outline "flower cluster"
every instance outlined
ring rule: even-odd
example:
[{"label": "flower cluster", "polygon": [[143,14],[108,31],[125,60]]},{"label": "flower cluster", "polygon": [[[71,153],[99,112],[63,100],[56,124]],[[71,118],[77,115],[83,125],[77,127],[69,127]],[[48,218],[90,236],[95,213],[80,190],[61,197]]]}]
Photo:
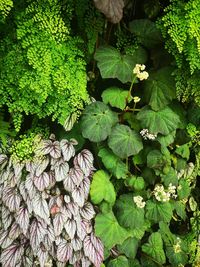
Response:
[{"label": "flower cluster", "polygon": [[157,134],[149,133],[149,130],[147,129],[142,129],[140,132],[140,133],[144,140],[155,140],[157,136]]},{"label": "flower cluster", "polygon": [[85,149],[75,156],[75,150],[74,145],[78,144],[73,138],[69,141],[64,139],[58,142],[52,134],[50,140],[42,140],[35,154],[34,158],[25,162],[18,162],[14,161],[5,154],[0,154],[0,255],[1,253],[0,261],[3,267],[30,266],[35,266],[34,263],[38,262],[41,267],[52,266],[65,267],[67,262],[72,265],[78,267],[82,266],[87,267],[91,266],[100,267],[103,260],[103,245],[99,238],[95,236],[92,224],[92,220],[95,215],[94,209],[92,205],[88,200],[91,177],[94,169],[93,164],[93,156],[90,151]]},{"label": "flower cluster", "polygon": [[167,190],[165,189],[163,185],[157,184],[154,189],[153,193],[156,199],[157,200],[161,202],[167,202],[171,199],[169,198],[175,198],[177,197],[176,192],[176,187],[174,186],[170,183]]},{"label": "flower cluster", "polygon": [[133,74],[136,74],[136,76],[139,80],[143,81],[141,80],[146,80],[149,76],[148,72],[144,71],[146,67],[143,63],[142,65],[140,64],[136,64],[135,68],[133,70]]},{"label": "flower cluster", "polygon": [[175,254],[180,253],[182,251],[181,248],[181,240],[178,236],[177,239],[177,240],[176,244],[173,245],[173,249]]},{"label": "flower cluster", "polygon": [[139,196],[134,196],[133,199],[134,202],[138,208],[144,208],[146,204],[144,200],[143,202],[143,197]]}]

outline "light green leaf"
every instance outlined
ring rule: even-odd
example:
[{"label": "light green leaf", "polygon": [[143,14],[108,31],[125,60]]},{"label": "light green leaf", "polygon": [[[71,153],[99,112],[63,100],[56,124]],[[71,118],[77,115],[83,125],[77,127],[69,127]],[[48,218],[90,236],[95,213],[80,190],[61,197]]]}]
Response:
[{"label": "light green leaf", "polygon": [[112,205],[114,204],[116,199],[116,195],[115,190],[113,185],[109,180],[109,175],[105,172],[102,170],[98,170],[93,176],[93,177],[90,189],[90,193],[91,199],[94,204],[98,204],[104,200],[106,201]]},{"label": "light green leaf", "polygon": [[171,220],[173,214],[171,205],[169,202],[163,203],[158,202],[154,202],[150,200],[146,202],[146,217],[151,221],[157,222],[157,223],[161,221],[168,222]]},{"label": "light green leaf", "polygon": [[99,150],[98,156],[101,157],[103,163],[106,168],[115,176],[119,179],[121,178],[125,179],[127,175],[128,172],[126,164],[117,156],[109,149],[103,148]]},{"label": "light green leaf", "polygon": [[118,256],[118,257],[110,261],[109,260],[108,267],[123,267],[121,266],[125,267],[129,267],[129,263],[127,258],[124,256]]},{"label": "light green leaf", "polygon": [[186,210],[186,205],[180,201],[175,201],[174,204],[175,209],[178,216],[180,216],[181,219],[185,220],[186,218],[186,213],[185,208]]},{"label": "light green leaf", "polygon": [[157,138],[158,142],[162,145],[160,146],[166,147],[173,143],[176,135],[176,131],[174,131],[165,136],[159,135]]},{"label": "light green leaf", "polygon": [[102,78],[115,78],[119,79],[122,83],[131,82],[133,78],[133,69],[138,62],[140,64],[145,63],[146,59],[147,61],[147,56],[146,52],[143,48],[139,47],[140,48],[136,49],[133,55],[125,55],[121,54],[118,50],[113,47],[109,46],[104,46],[106,47],[101,46],[103,47],[98,48],[95,55],[95,59],[97,60],[97,65],[100,70]]},{"label": "light green leaf", "polygon": [[111,131],[112,126],[116,124],[118,120],[118,118],[117,114],[111,111],[108,106],[101,102],[97,101],[87,106],[83,113],[83,115],[81,121],[81,126],[83,137],[88,139],[93,142],[99,142],[104,140],[107,138]]},{"label": "light green leaf", "polygon": [[121,244],[125,241],[124,240],[131,236],[131,235],[127,230],[120,226],[113,213],[111,212],[110,212],[106,214],[98,214],[95,219],[95,232],[97,236],[101,238],[102,241],[106,248],[110,249],[117,244]]},{"label": "light green leaf", "polygon": [[149,78],[145,83],[145,90],[144,94],[147,102],[149,102],[149,104],[153,110],[157,111],[163,108],[167,105],[175,98],[176,98],[176,94],[175,83],[173,78],[171,74],[172,70],[171,68],[167,67],[159,70],[153,73],[150,73],[150,77]]},{"label": "light green leaf", "polygon": [[[129,91],[128,90],[124,90],[120,88],[116,87],[111,87],[103,91],[102,96],[103,101],[105,104],[109,104],[113,107],[114,107],[118,108],[122,110],[126,107],[126,103],[128,100]],[[129,99],[130,101],[130,96]]]},{"label": "light green leaf", "polygon": [[191,189],[189,185],[188,181],[184,180],[180,180],[177,192],[178,194],[179,199],[181,199],[188,198],[190,194]]},{"label": "light green leaf", "polygon": [[121,226],[132,229],[139,228],[143,226],[144,222],[144,209],[142,208],[138,208],[134,202],[133,199],[133,195],[131,194],[123,194],[125,195],[121,195],[120,197],[117,201],[115,206],[116,212],[116,216]]},{"label": "light green leaf", "polygon": [[108,140],[108,145],[112,150],[115,154],[121,158],[126,158],[132,155],[136,155],[143,147],[142,140],[138,133],[135,131],[130,129],[130,127],[125,125],[116,125],[112,130]]},{"label": "light green leaf", "polygon": [[136,35],[138,39],[139,42],[148,48],[150,48],[160,43],[161,43],[162,39],[160,31],[157,28],[155,23],[147,19],[136,19],[138,20],[133,20],[129,25],[130,31]]},{"label": "light green leaf", "polygon": [[187,159],[188,161],[190,154],[189,144],[187,143],[182,145],[178,147],[177,147],[175,152],[182,157]]},{"label": "light green leaf", "polygon": [[136,255],[138,247],[138,243],[139,243],[138,239],[137,239],[134,237],[126,239],[122,244],[117,246],[117,247],[119,251],[120,252],[124,254],[129,258],[130,258],[134,259]]},{"label": "light green leaf", "polygon": [[149,129],[150,132],[156,134],[156,133],[160,133],[164,135],[167,135],[173,131],[177,128],[180,122],[179,116],[168,107],[158,111],[154,111],[152,110],[148,107],[144,107],[137,115],[137,120],[138,118],[141,122],[142,127],[145,128]]},{"label": "light green leaf", "polygon": [[158,263],[163,264],[167,261],[166,260],[165,254],[163,248],[163,242],[160,233],[156,232],[157,233],[152,233],[148,240],[148,243],[144,244],[142,247],[142,251],[146,253],[146,254],[150,256],[158,262]]},{"label": "light green leaf", "polygon": [[167,173],[166,174],[161,176],[162,178],[162,182],[163,180],[164,185],[168,187],[170,183],[173,185],[177,186],[178,184],[178,179],[177,174],[174,168],[170,167]]}]

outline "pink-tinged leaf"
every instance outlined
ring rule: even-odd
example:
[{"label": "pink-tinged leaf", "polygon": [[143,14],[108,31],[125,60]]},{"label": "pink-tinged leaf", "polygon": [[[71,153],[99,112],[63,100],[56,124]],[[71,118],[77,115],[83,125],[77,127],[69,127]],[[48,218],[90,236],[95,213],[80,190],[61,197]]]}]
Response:
[{"label": "pink-tinged leaf", "polygon": [[73,249],[72,251],[72,247],[70,243],[67,243],[67,241],[63,239],[58,245],[57,252],[57,257],[58,261],[65,263],[67,262],[72,255]]},{"label": "pink-tinged leaf", "polygon": [[88,258],[84,257],[81,259],[81,266],[83,267],[87,267],[91,266],[91,263]]},{"label": "pink-tinged leaf", "polygon": [[27,175],[25,183],[25,187],[27,190],[28,194],[31,199],[36,195],[36,189],[33,182],[33,178],[32,174],[28,175]]},{"label": "pink-tinged leaf", "polygon": [[19,195],[17,191],[12,188],[6,187],[5,189],[4,187],[2,201],[4,202],[5,206],[7,206],[11,212],[17,211],[19,209],[21,200],[21,196]]},{"label": "pink-tinged leaf", "polygon": [[26,203],[29,214],[32,214],[33,210],[33,204],[32,199],[28,196],[26,200]]},{"label": "pink-tinged leaf", "polygon": [[33,261],[34,259],[33,252],[30,246],[27,246],[29,247],[25,250],[24,257],[22,259],[22,266],[27,267],[32,267],[34,266]]},{"label": "pink-tinged leaf", "polygon": [[27,190],[25,187],[25,182],[23,181],[22,180],[19,186],[19,191],[24,201],[26,201],[28,195]]},{"label": "pink-tinged leaf", "polygon": [[29,213],[27,209],[28,208],[21,207],[17,213],[16,216],[16,221],[18,224],[24,235],[26,236],[29,225]]},{"label": "pink-tinged leaf", "polygon": [[68,210],[69,208],[69,210],[73,216],[75,216],[79,214],[79,208],[77,204],[73,202],[68,203],[66,206]]},{"label": "pink-tinged leaf", "polygon": [[51,157],[56,158],[60,158],[61,156],[61,150],[60,145],[58,141],[54,141],[51,147],[50,153]]},{"label": "pink-tinged leaf", "polygon": [[37,158],[37,161],[34,161],[35,167],[35,174],[36,176],[40,176],[46,169],[49,163],[49,158],[47,157],[44,158],[39,160]]},{"label": "pink-tinged leaf", "polygon": [[103,262],[104,256],[104,251],[102,243],[100,239],[98,238],[92,233],[91,235],[86,236],[83,246],[84,246],[84,253],[94,265],[96,267],[100,267],[101,263]]},{"label": "pink-tinged leaf", "polygon": [[50,189],[56,184],[55,173],[53,171],[49,171],[48,173],[49,177],[49,184],[48,189]]},{"label": "pink-tinged leaf", "polygon": [[11,224],[13,220],[13,217],[7,207],[3,206],[1,206],[1,217],[2,223],[4,227],[4,229],[7,229]]},{"label": "pink-tinged leaf", "polygon": [[66,195],[64,197],[65,204],[66,202],[67,204],[71,201],[70,196]]},{"label": "pink-tinged leaf", "polygon": [[67,219],[67,218],[60,212],[56,214],[53,220],[53,224],[55,235],[58,236],[60,235],[64,227],[64,225]]},{"label": "pink-tinged leaf", "polygon": [[83,245],[81,240],[77,237],[74,237],[71,241],[72,247],[74,251],[78,251],[82,249],[82,245]]},{"label": "pink-tinged leaf", "polygon": [[45,172],[44,172],[39,176],[35,176],[33,181],[34,183],[34,184],[39,191],[43,191],[47,188],[48,188],[50,182],[49,177],[49,175]]},{"label": "pink-tinged leaf", "polygon": [[34,219],[30,227],[30,244],[32,248],[34,253],[39,249],[40,244],[44,239],[44,238],[47,233],[47,227],[46,223],[43,222],[45,221]]},{"label": "pink-tinged leaf", "polygon": [[14,175],[19,178],[21,178],[23,167],[24,169],[24,163],[14,163],[13,165],[14,171]]},{"label": "pink-tinged leaf", "polygon": [[78,263],[83,256],[83,253],[80,251],[75,251],[77,252],[73,252],[73,253],[70,259],[69,258],[69,263],[73,265],[74,266],[76,266],[77,263],[78,265]]},{"label": "pink-tinged leaf", "polygon": [[84,191],[85,199],[88,199],[88,197],[90,190],[90,182],[89,178],[86,177],[82,182],[82,183],[79,185],[83,187]]},{"label": "pink-tinged leaf", "polygon": [[84,190],[82,187],[83,186],[78,186],[80,187],[77,187],[73,190],[72,195],[72,197],[75,203],[77,203],[79,207],[83,207],[85,201],[85,197]]},{"label": "pink-tinged leaf", "polygon": [[67,221],[64,226],[66,231],[70,238],[71,239],[73,239],[74,238],[77,227],[76,226],[76,222],[72,219],[67,219]]},{"label": "pink-tinged leaf", "polygon": [[41,148],[40,149],[42,154],[45,155],[49,154],[52,148],[52,146],[53,142],[50,140],[43,140],[41,143]]},{"label": "pink-tinged leaf", "polygon": [[88,233],[89,226],[90,228],[91,226],[86,220],[82,220],[79,225],[78,223],[77,226],[77,236],[83,241]]},{"label": "pink-tinged leaf", "polygon": [[38,193],[33,199],[33,209],[34,213],[40,217],[42,219],[48,224],[50,224],[50,217],[49,219],[50,215],[49,208],[46,200],[42,198],[42,196]]},{"label": "pink-tinged leaf", "polygon": [[52,248],[53,243],[55,240],[55,234],[53,229],[51,225],[47,227],[47,234],[46,234],[44,239],[43,242],[43,243],[45,247],[48,251]]},{"label": "pink-tinged leaf", "polygon": [[68,176],[64,179],[63,184],[66,191],[71,192],[73,191],[75,187],[75,183],[73,181],[70,177],[68,173]]},{"label": "pink-tinged leaf", "polygon": [[74,158],[74,165],[78,165],[85,175],[85,176],[89,176],[91,171],[93,170],[93,161],[94,159],[92,154],[89,150],[85,149],[83,150],[77,155],[78,156]]},{"label": "pink-tinged leaf", "polygon": [[91,203],[87,202],[80,211],[81,216],[85,219],[87,220],[91,220],[95,215],[95,212],[93,207]]},{"label": "pink-tinged leaf", "polygon": [[21,258],[23,254],[24,248],[19,244],[16,243],[11,245],[4,250],[2,251],[0,261],[1,262],[3,267],[15,267],[21,262]]},{"label": "pink-tinged leaf", "polygon": [[13,223],[9,232],[9,238],[13,240],[17,239],[21,233],[21,230],[18,224],[16,222],[14,223]]},{"label": "pink-tinged leaf", "polygon": [[48,252],[44,247],[42,244],[37,252],[37,256],[40,264],[40,267],[45,267],[45,263],[47,262],[49,257]]},{"label": "pink-tinged leaf", "polygon": [[64,160],[67,161],[69,161],[75,154],[75,150],[73,145],[72,142],[67,141],[69,140],[64,139],[62,141],[61,139],[60,145]]},{"label": "pink-tinged leaf", "polygon": [[64,162],[59,165],[55,167],[55,178],[57,182],[63,181],[67,176],[67,174],[68,176],[69,166],[67,162]]},{"label": "pink-tinged leaf", "polygon": [[10,239],[8,235],[8,231],[6,229],[6,231],[2,229],[0,231],[0,248],[4,249],[5,248],[6,248],[12,244],[13,240],[14,239]]}]

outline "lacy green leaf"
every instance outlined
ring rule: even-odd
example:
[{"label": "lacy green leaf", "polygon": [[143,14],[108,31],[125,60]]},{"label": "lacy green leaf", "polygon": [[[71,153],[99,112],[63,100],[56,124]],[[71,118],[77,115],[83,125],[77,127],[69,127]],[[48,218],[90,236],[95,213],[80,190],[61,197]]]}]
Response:
[{"label": "lacy green leaf", "polygon": [[105,140],[110,133],[111,131],[112,126],[116,124],[118,120],[118,118],[117,114],[111,111],[108,106],[101,102],[97,101],[87,106],[83,113],[81,124],[82,133],[84,138],[88,138],[90,141],[95,142],[99,142]]},{"label": "lacy green leaf", "polygon": [[144,223],[144,209],[142,208],[138,208],[134,202],[133,199],[133,195],[131,194],[123,194],[125,195],[121,195],[119,199],[117,200],[115,208],[116,208],[116,216],[121,226],[128,228],[133,229],[142,227]]},{"label": "lacy green leaf", "polygon": [[171,220],[173,214],[171,204],[168,202],[164,203],[156,202],[152,202],[150,199],[146,204],[146,216],[150,221],[159,222],[161,221],[168,222]]},{"label": "lacy green leaf", "polygon": [[122,243],[123,244],[117,246],[117,247],[119,251],[120,252],[124,254],[129,258],[130,258],[134,259],[136,255],[138,247],[139,241],[135,237],[131,237],[127,239]]},{"label": "lacy green leaf", "polygon": [[108,263],[108,267],[123,267],[121,266],[125,267],[129,267],[129,263],[127,258],[124,256],[118,256],[117,258],[112,260]]},{"label": "lacy green leaf", "polygon": [[105,148],[101,148],[98,154],[99,158],[100,156],[104,165],[107,169],[108,170],[115,176],[119,179],[121,178],[125,179],[127,175],[128,171],[126,164],[117,156],[109,149]]},{"label": "lacy green leaf", "polygon": [[108,174],[102,170],[98,170],[93,176],[93,177],[90,189],[90,193],[91,199],[94,204],[98,204],[104,200],[111,204],[112,206],[115,202],[116,196],[115,190],[112,183],[110,182]]},{"label": "lacy green leaf", "polygon": [[119,109],[123,110],[125,108],[127,99],[128,97],[129,92],[128,90],[124,90],[120,88],[116,87],[111,87],[103,91],[102,96],[103,101],[105,104],[109,104],[113,107],[119,108]]},{"label": "lacy green leaf", "polygon": [[108,145],[112,150],[115,154],[121,158],[125,158],[134,155],[138,154],[141,149],[142,151],[143,145],[142,140],[138,133],[130,128],[129,126],[123,125],[116,125],[112,130],[108,140]]},{"label": "lacy green leaf", "polygon": [[146,52],[143,48],[139,47],[140,48],[136,49],[132,55],[125,55],[121,54],[118,50],[113,47],[109,46],[104,46],[106,47],[101,46],[103,47],[98,48],[95,55],[95,59],[97,60],[97,65],[100,70],[102,78],[115,78],[119,79],[122,83],[131,82],[133,79],[133,69],[137,63],[141,63],[139,64],[145,63],[147,56]]},{"label": "lacy green leaf", "polygon": [[158,30],[155,23],[147,19],[136,19],[138,20],[133,20],[129,25],[130,31],[136,35],[138,39],[139,42],[148,48],[150,48],[156,45],[157,44],[161,43],[162,39],[161,35],[160,30]]},{"label": "lacy green leaf", "polygon": [[102,241],[106,248],[110,249],[111,248],[117,244],[121,244],[125,241],[124,240],[131,236],[131,235],[127,230],[120,226],[113,213],[111,212],[104,214],[98,214],[95,219],[95,232],[97,236],[101,238]]},{"label": "lacy green leaf", "polygon": [[153,73],[151,73],[149,78],[145,83],[145,90],[144,94],[147,102],[149,102],[149,104],[153,110],[157,111],[163,108],[167,105],[174,99],[176,98],[175,82],[171,74],[172,71],[171,68],[166,67],[168,68],[163,68]]},{"label": "lacy green leaf", "polygon": [[168,107],[165,107],[164,109],[157,111],[152,110],[148,107],[144,107],[137,115],[137,119],[139,119],[143,128],[148,128],[150,132],[155,134],[160,133],[164,135],[168,135],[169,134],[177,128],[178,128],[180,121],[179,117],[173,110]]},{"label": "lacy green leaf", "polygon": [[148,255],[152,257],[157,262],[161,264],[163,264],[167,261],[166,260],[165,254],[163,248],[163,242],[160,233],[156,232],[157,233],[152,233],[148,240],[148,243],[144,244],[142,247],[142,251],[146,253]]}]

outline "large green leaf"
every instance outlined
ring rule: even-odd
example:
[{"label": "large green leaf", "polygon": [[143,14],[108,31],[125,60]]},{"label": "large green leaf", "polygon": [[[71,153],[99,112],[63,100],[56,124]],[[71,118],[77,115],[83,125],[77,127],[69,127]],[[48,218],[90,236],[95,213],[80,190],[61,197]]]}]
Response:
[{"label": "large green leaf", "polygon": [[98,154],[99,157],[101,157],[103,163],[106,168],[115,176],[119,179],[121,178],[125,179],[127,175],[128,171],[126,164],[117,156],[109,149],[105,148],[101,148]]},{"label": "large green leaf", "polygon": [[113,107],[120,108],[122,110],[126,107],[126,103],[128,100],[129,91],[128,90],[124,90],[120,88],[116,87],[111,87],[103,91],[102,96],[103,101],[105,104],[109,104],[108,103]]},{"label": "large green leaf", "polygon": [[171,68],[163,68],[158,71],[151,73],[149,78],[145,83],[145,90],[144,95],[147,101],[153,110],[157,111],[163,108],[167,105],[175,98],[176,98],[176,94],[175,83],[173,78],[171,74],[172,71]]},{"label": "large green leaf", "polygon": [[122,243],[123,244],[117,246],[117,247],[119,251],[120,252],[124,254],[129,258],[130,258],[134,259],[136,255],[138,247],[138,243],[139,243],[138,239],[135,238],[135,237],[131,237],[127,239]]},{"label": "large green leaf", "polygon": [[93,142],[99,142],[105,140],[110,133],[111,131],[112,126],[116,124],[118,120],[118,118],[117,114],[111,111],[108,106],[101,102],[97,101],[87,106],[83,113],[83,115],[81,121],[81,126],[83,137],[88,139]]},{"label": "large green leaf", "polygon": [[149,48],[150,48],[156,45],[157,44],[161,43],[162,40],[161,33],[157,28],[155,23],[147,19],[137,19],[130,22],[129,27],[131,32],[135,34],[137,37],[139,42],[145,46]]},{"label": "large green leaf", "polygon": [[161,236],[162,235],[158,232],[154,233],[152,233],[148,240],[148,243],[147,243],[142,246],[142,251],[144,252],[148,255],[152,257],[157,262],[161,264],[164,264],[166,261],[165,252],[164,254],[163,246],[163,242]]},{"label": "large green leaf", "polygon": [[154,202],[150,200],[146,202],[146,211],[147,209],[146,215],[147,219],[148,219],[157,223],[161,221],[168,222],[170,222],[171,219],[173,214],[171,204],[168,202],[164,203],[160,202]]},{"label": "large green leaf", "polygon": [[133,195],[131,194],[123,194],[125,195],[121,195],[119,199],[117,201],[115,206],[116,210],[116,216],[121,226],[132,229],[139,228],[143,226],[144,222],[144,209],[142,208],[138,208],[134,202],[133,199]]},{"label": "large green leaf", "polygon": [[112,260],[108,263],[108,267],[123,267],[121,266],[125,267],[129,267],[129,263],[127,258],[124,256],[118,256],[118,257]]},{"label": "large green leaf", "polygon": [[137,119],[139,119],[143,128],[148,128],[150,132],[156,134],[156,133],[160,133],[164,135],[167,135],[173,131],[177,128],[180,122],[179,116],[168,107],[165,107],[164,109],[157,111],[152,110],[148,107],[144,107],[137,115]]},{"label": "large green leaf", "polygon": [[143,146],[141,138],[137,132],[133,130],[128,126],[124,125],[120,125],[118,124],[113,128],[108,140],[108,145],[116,155],[122,158],[124,158],[128,157],[132,155],[136,155],[143,147]]},{"label": "large green leaf", "polygon": [[114,204],[116,199],[116,195],[115,190],[113,185],[110,181],[109,179],[109,175],[105,172],[102,170],[98,170],[93,176],[93,177],[90,189],[90,193],[91,199],[94,204],[98,204],[104,200],[111,204],[112,205]]},{"label": "large green leaf", "polygon": [[109,46],[104,46],[106,47],[101,46],[103,47],[98,48],[95,55],[95,59],[97,60],[97,65],[100,70],[102,78],[115,78],[119,79],[122,83],[131,82],[133,78],[133,69],[138,62],[140,64],[145,63],[146,59],[147,61],[147,56],[146,52],[143,48],[139,47],[140,48],[136,49],[133,55],[125,55],[121,54],[118,50],[113,47]]},{"label": "large green leaf", "polygon": [[121,244],[125,241],[124,240],[131,236],[131,235],[127,230],[120,226],[113,213],[111,212],[104,214],[98,214],[95,219],[95,232],[97,236],[101,238],[102,241],[106,248],[110,249],[111,248],[117,244]]}]

